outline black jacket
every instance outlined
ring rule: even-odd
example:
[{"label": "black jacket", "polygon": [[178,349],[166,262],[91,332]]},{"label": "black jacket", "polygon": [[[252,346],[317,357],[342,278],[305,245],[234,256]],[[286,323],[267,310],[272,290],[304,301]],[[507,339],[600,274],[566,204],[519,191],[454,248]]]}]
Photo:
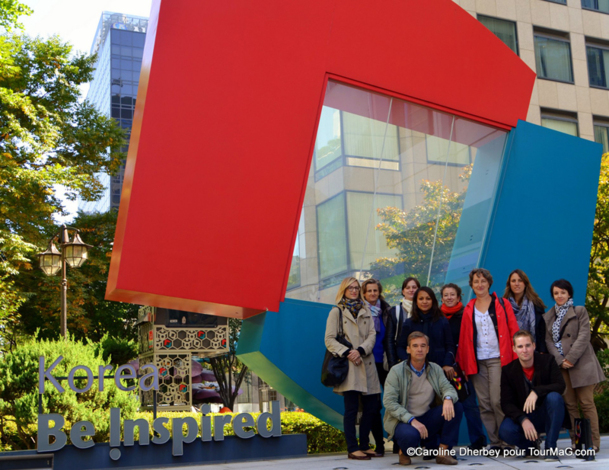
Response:
[{"label": "black jacket", "polygon": [[458,347],[460,335],[461,325],[463,315],[464,307],[457,311],[459,312],[454,313],[448,321],[452,332],[453,340],[455,347],[455,351]]},{"label": "black jacket", "polygon": [[544,309],[536,305],[535,306],[535,329],[536,351],[542,353],[549,353],[546,345],[546,326],[544,318]]},{"label": "black jacket", "polygon": [[[528,396],[527,388],[525,384],[525,376],[518,358],[509,364],[503,367],[501,379],[501,406],[505,415],[517,423],[521,423],[526,417],[523,407]],[[533,389],[538,396],[538,400],[536,405],[536,409],[540,406],[548,393],[552,392],[556,392],[562,395],[566,387],[560,370],[553,356],[541,354],[534,352],[534,373],[532,381]]]},{"label": "black jacket", "polygon": [[392,308],[386,301],[381,299],[382,320],[385,326],[385,336],[383,340],[383,346],[387,359],[389,369],[395,365],[397,361],[396,344],[395,335],[396,337],[396,323],[395,319],[391,313]]}]

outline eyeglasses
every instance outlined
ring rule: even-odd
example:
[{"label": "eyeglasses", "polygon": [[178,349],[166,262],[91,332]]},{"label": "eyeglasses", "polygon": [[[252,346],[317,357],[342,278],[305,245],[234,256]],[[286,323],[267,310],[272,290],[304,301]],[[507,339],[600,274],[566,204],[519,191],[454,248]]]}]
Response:
[{"label": "eyeglasses", "polygon": [[360,287],[358,286],[348,286],[346,290],[357,291],[361,290],[360,289]]}]

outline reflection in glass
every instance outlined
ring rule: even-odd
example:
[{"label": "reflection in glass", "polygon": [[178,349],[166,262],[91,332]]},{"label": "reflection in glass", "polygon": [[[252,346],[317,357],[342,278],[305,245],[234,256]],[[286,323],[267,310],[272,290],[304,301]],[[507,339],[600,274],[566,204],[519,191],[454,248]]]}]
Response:
[{"label": "reflection in glass", "polygon": [[[339,283],[346,276],[354,276],[362,280],[371,276],[381,280],[387,300],[394,303],[401,298],[400,287],[404,278],[411,275],[436,289],[446,282],[455,282],[467,289],[468,272],[478,263],[490,214],[506,138],[504,131],[418,105],[329,80],[318,129],[314,160],[309,177],[288,286],[287,297],[332,303]],[[306,233],[307,243],[302,238]]]}]

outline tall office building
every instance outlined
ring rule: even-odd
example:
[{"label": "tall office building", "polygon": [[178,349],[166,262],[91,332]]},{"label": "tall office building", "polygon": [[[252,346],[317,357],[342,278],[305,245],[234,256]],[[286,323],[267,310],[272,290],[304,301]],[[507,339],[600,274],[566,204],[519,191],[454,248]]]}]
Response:
[{"label": "tall office building", "polygon": [[537,74],[536,85],[533,91],[527,121],[601,143],[605,152],[609,151],[609,5],[606,0],[453,0],[493,32]]},{"label": "tall office building", "polygon": [[[138,89],[139,77],[148,22],[148,18],[103,11],[90,53],[98,53],[98,59],[95,72],[87,97],[97,110],[116,119],[127,133],[127,143],[129,140]],[[105,212],[109,210],[118,210],[124,174],[124,162],[119,173],[114,176],[103,174],[98,175],[104,184],[104,192],[100,201],[79,201],[79,209],[88,212]],[[126,153],[129,147],[125,146],[122,150]]]}]

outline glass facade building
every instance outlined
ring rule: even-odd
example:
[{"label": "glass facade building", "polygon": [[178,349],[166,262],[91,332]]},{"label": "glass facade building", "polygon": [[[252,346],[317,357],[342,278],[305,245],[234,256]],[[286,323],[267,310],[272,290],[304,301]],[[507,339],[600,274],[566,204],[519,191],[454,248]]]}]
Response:
[{"label": "glass facade building", "polygon": [[[482,236],[488,224],[492,200],[506,140],[504,131],[416,104],[329,80],[326,90],[293,258],[286,298],[333,303],[338,285],[345,276],[353,276],[363,280],[372,276],[381,280],[386,298],[393,302],[401,298],[401,283],[406,276],[416,276],[422,284],[438,288],[446,282],[457,282],[467,291],[467,273],[477,265],[483,240]],[[460,222],[477,233],[478,237],[464,239],[460,234]]]},{"label": "glass facade building", "polygon": [[[127,133],[126,139],[129,140],[138,89],[139,77],[148,22],[147,18],[108,12],[103,12],[90,53],[99,55],[93,81],[91,82],[87,98],[99,111],[116,119]],[[112,176],[105,174],[98,175],[104,186],[103,197],[97,201],[80,201],[78,209],[88,212],[104,212],[110,210],[118,210],[121,194],[124,175],[124,161],[118,174]],[[127,154],[128,145],[121,149]]]}]

